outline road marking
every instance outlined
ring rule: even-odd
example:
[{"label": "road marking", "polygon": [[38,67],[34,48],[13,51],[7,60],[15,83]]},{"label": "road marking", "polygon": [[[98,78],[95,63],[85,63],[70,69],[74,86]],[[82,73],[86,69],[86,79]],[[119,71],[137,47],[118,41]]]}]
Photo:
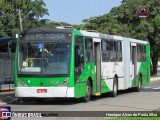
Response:
[{"label": "road marking", "polygon": [[156,87],[158,88],[151,88],[154,89],[160,89],[160,87]]},{"label": "road marking", "polygon": [[152,87],[141,87],[144,89],[152,89],[159,90],[160,88],[160,87],[150,86]]}]

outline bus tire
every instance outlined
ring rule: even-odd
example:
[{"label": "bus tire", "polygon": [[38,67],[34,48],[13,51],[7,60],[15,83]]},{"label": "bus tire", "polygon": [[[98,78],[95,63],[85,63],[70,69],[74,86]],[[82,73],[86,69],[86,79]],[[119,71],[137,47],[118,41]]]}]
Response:
[{"label": "bus tire", "polygon": [[91,85],[89,81],[88,79],[86,89],[86,93],[85,98],[84,96],[82,100],[85,102],[89,102],[91,97]]},{"label": "bus tire", "polygon": [[138,85],[135,89],[136,92],[140,92],[141,91],[142,83],[142,77],[139,75]]},{"label": "bus tire", "polygon": [[110,94],[111,97],[116,97],[118,92],[118,82],[116,77],[114,77],[113,86],[113,90]]}]

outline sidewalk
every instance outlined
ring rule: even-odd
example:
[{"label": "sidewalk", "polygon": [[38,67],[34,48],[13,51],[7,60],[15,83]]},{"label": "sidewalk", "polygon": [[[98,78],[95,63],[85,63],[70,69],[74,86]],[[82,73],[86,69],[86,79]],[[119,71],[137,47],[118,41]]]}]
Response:
[{"label": "sidewalk", "polygon": [[5,105],[9,103],[10,103],[16,99],[14,94],[14,90],[9,90],[11,91],[7,90],[4,90],[0,91],[0,105]]},{"label": "sidewalk", "polygon": [[151,76],[150,81],[151,82],[160,80],[160,76],[156,77],[158,76]]},{"label": "sidewalk", "polygon": [[[10,90],[4,89],[0,91],[0,105],[6,105],[10,103],[11,103],[16,100],[14,92],[14,91],[13,87],[12,90]],[[152,78],[151,76],[150,82],[152,82],[160,80],[160,76],[156,77],[158,76],[153,76]]]}]

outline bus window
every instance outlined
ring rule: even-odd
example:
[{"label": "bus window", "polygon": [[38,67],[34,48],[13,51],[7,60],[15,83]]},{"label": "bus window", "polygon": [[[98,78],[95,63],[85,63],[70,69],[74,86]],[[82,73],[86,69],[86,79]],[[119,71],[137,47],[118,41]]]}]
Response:
[{"label": "bus window", "polygon": [[91,38],[87,38],[85,39],[86,43],[85,41],[86,45],[86,62],[93,62],[93,40]]},{"label": "bus window", "polygon": [[140,58],[142,57],[141,54],[141,45],[137,45],[137,62],[141,62],[142,59]]},{"label": "bus window", "polygon": [[76,36],[75,39],[75,81],[79,79],[78,78],[83,70],[84,66],[84,50],[83,37],[79,36]]},{"label": "bus window", "polygon": [[110,57],[109,52],[110,52],[109,47],[109,41],[105,40],[102,40],[102,45],[101,43],[102,47],[101,45],[102,49],[102,61],[105,62],[109,62],[109,58],[110,60],[109,55]]},{"label": "bus window", "polygon": [[144,45],[140,46],[142,47],[142,52],[141,57],[142,55],[142,61],[145,62],[146,60],[146,46]]},{"label": "bus window", "polygon": [[110,61],[113,62],[117,61],[116,54],[117,47],[115,46],[117,46],[117,42],[115,41],[110,41]]},{"label": "bus window", "polygon": [[117,61],[120,62],[122,61],[122,43],[121,42],[117,42]]}]

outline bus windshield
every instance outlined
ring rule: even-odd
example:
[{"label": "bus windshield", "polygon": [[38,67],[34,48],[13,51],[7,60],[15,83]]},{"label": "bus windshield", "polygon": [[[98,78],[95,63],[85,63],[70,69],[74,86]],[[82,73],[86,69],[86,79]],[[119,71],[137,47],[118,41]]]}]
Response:
[{"label": "bus windshield", "polygon": [[69,66],[71,46],[71,43],[67,42],[46,42],[29,41],[25,42],[20,42],[19,45],[19,71],[18,69],[19,74],[32,75],[68,75],[69,73]]}]

